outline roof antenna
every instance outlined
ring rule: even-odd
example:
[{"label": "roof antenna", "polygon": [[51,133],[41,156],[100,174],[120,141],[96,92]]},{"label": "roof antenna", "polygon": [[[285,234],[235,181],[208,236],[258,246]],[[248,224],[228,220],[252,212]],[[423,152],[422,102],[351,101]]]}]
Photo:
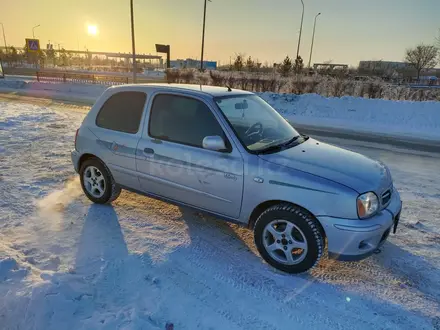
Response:
[{"label": "roof antenna", "polygon": [[228,92],[231,92],[232,90],[230,86],[226,85],[227,89],[228,87]]}]

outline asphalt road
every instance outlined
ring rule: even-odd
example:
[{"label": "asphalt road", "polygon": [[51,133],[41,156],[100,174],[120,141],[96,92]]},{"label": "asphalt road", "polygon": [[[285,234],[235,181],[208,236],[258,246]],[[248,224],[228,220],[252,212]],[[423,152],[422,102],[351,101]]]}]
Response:
[{"label": "asphalt road", "polygon": [[290,123],[301,133],[315,137],[329,137],[350,140],[358,142],[380,144],[400,148],[432,153],[440,153],[440,144],[436,141],[431,141],[423,139],[419,139],[412,137],[404,138],[392,136],[384,134],[383,135],[375,134],[366,134],[347,129],[342,130],[338,129],[330,129],[310,126],[300,125],[294,123]]}]

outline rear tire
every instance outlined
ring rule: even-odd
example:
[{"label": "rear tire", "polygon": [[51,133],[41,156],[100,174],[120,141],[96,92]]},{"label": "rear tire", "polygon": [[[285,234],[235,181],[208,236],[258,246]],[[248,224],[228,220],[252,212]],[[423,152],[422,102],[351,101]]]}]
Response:
[{"label": "rear tire", "polygon": [[121,192],[121,188],[116,184],[110,171],[106,165],[103,162],[96,158],[90,158],[82,163],[79,172],[80,176],[81,186],[86,196],[93,202],[99,204],[107,204],[112,202],[118,198]]},{"label": "rear tire", "polygon": [[294,205],[286,203],[282,203],[277,205],[270,207],[259,216],[255,224],[254,231],[254,240],[260,254],[267,263],[280,270],[289,273],[301,273],[307,271],[316,265],[322,255],[324,248],[324,239],[317,221],[312,215],[303,209]]}]

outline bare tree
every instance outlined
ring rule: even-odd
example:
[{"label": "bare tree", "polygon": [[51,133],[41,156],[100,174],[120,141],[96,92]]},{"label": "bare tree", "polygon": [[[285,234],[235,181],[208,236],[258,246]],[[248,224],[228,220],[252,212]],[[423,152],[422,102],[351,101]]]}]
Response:
[{"label": "bare tree", "polygon": [[236,71],[241,71],[243,69],[244,65],[244,54],[239,53],[241,54],[236,54],[235,60],[234,61],[233,66]]},{"label": "bare tree", "polygon": [[301,73],[304,67],[303,60],[300,55],[295,60],[293,67],[294,68],[292,68],[295,73]]},{"label": "bare tree", "polygon": [[15,47],[11,46],[8,50],[7,57],[9,64],[15,64],[19,61],[21,56],[20,55]]},{"label": "bare tree", "polygon": [[280,74],[284,77],[288,77],[290,74],[293,66],[292,64],[292,60],[288,57],[290,56],[286,56],[286,57],[281,65],[279,65],[278,70]]},{"label": "bare tree", "polygon": [[60,65],[63,66],[67,66],[69,64],[68,61],[67,51],[63,48],[61,48],[59,57],[60,59],[60,63],[61,61]]},{"label": "bare tree", "polygon": [[255,67],[255,63],[251,56],[249,56],[246,62],[246,66],[249,72],[252,72]]},{"label": "bare tree", "polygon": [[425,69],[430,69],[434,67],[437,62],[437,58],[438,50],[435,46],[431,45],[425,45],[421,44],[413,48],[406,51],[405,61],[411,66],[415,68],[417,72],[417,78],[419,81],[421,71]]},{"label": "bare tree", "polygon": [[440,63],[440,28],[438,31],[438,35],[435,41],[436,42],[436,46],[438,51],[438,58]]},{"label": "bare tree", "polygon": [[45,53],[46,53],[47,62],[48,61],[50,60],[52,63],[54,67],[56,63],[56,55],[54,50],[52,46],[51,48],[47,49]]},{"label": "bare tree", "polygon": [[40,50],[37,55],[38,57],[38,61],[41,68],[44,68],[46,60],[47,57],[45,52],[44,50]]}]

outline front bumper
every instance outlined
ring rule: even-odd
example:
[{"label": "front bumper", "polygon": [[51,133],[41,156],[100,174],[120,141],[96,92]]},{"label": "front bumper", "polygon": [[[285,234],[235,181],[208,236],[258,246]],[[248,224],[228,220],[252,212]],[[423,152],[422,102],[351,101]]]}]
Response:
[{"label": "front bumper", "polygon": [[79,173],[79,163],[80,155],[77,150],[73,150],[71,153],[71,158],[74,168],[77,173]]},{"label": "front bumper", "polygon": [[337,260],[350,261],[361,260],[373,254],[386,240],[389,234],[392,230],[396,220],[400,215],[402,204],[399,193],[394,187],[391,203],[384,209],[372,218],[364,220],[341,219],[323,216],[318,218],[327,236],[329,257]]}]

